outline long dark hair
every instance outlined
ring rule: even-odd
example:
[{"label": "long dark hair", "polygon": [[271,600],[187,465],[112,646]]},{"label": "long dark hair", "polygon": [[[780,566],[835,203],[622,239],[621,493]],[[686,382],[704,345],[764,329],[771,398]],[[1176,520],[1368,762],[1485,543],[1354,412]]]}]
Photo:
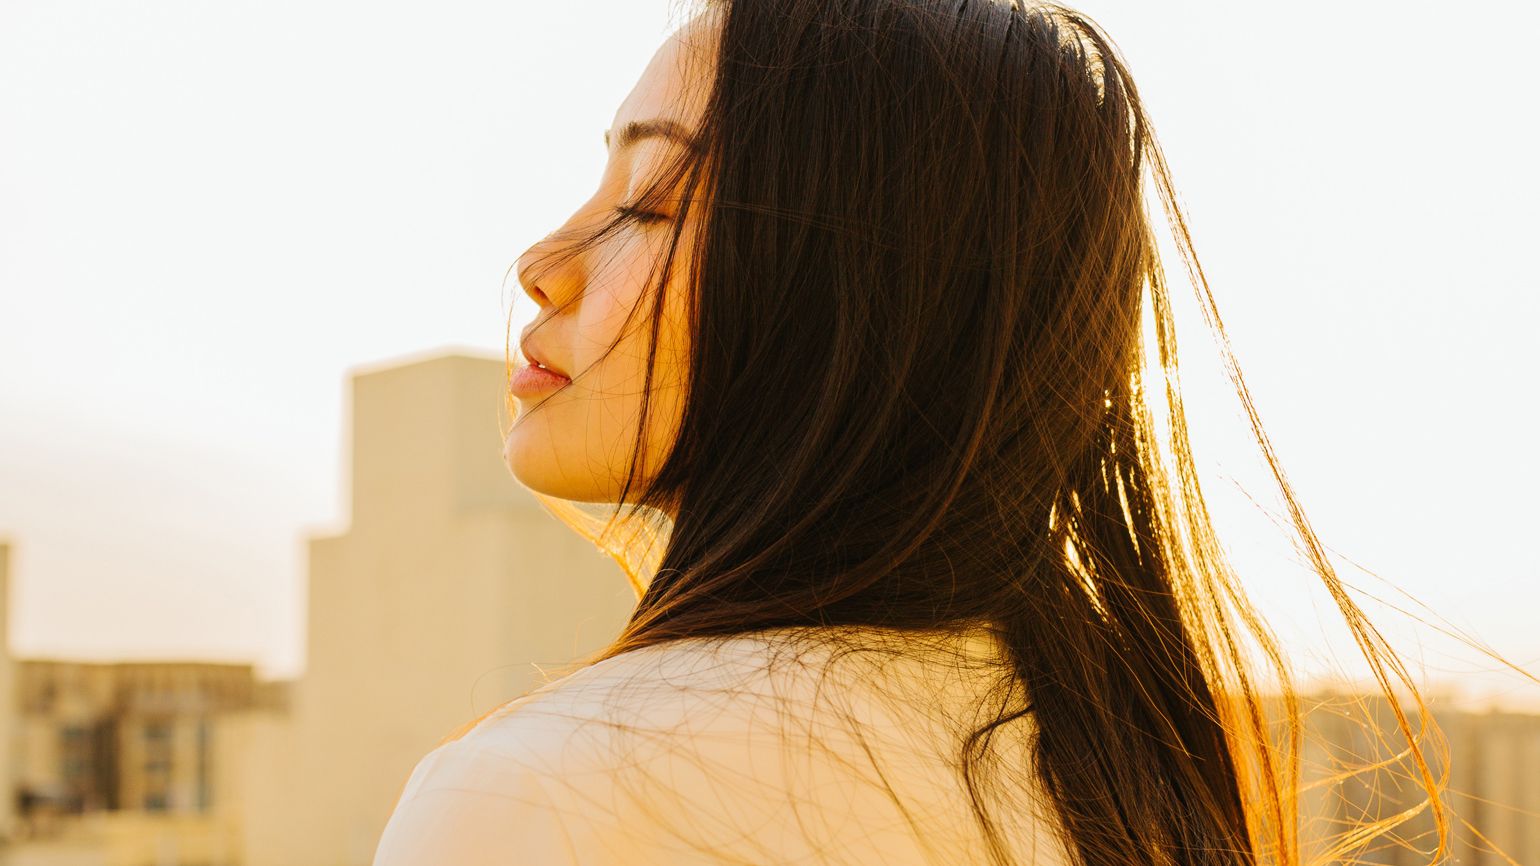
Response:
[{"label": "long dark hair", "polygon": [[[1034,768],[1057,810],[1068,850],[1083,865],[1301,863],[1296,804],[1301,724],[1286,662],[1225,561],[1202,500],[1181,406],[1171,301],[1146,200],[1148,171],[1210,326],[1224,335],[1155,138],[1129,73],[1108,37],[1088,18],[1058,5],[956,0],[705,0],[721,29],[697,151],[683,151],[641,202],[645,208],[676,187],[674,245],[690,207],[703,207],[690,270],[688,394],[672,450],[651,479],[632,476],[603,533],[590,533],[625,566],[641,597],[622,634],[583,665],[672,639],[744,633],[772,627],[850,625],[926,631],[988,621],[999,628],[1030,702],[973,733],[963,760],[995,729],[1031,712]],[[1227,347],[1223,356],[1307,552],[1388,694],[1396,683],[1417,696],[1406,670],[1347,595],[1280,471]],[[1392,701],[1439,831],[1441,857],[1446,823],[1422,737]],[[546,261],[577,254],[634,217],[630,211],[579,237],[552,238]],[[676,247],[659,261],[651,322],[655,327]],[[609,532],[616,526],[642,527],[651,561]],[[1006,855],[970,775],[969,788],[996,858]],[[1152,319],[1160,376],[1146,379],[1145,315]],[[1170,443],[1158,438],[1152,403],[1166,410]],[[1367,838],[1356,829],[1330,859]]]}]

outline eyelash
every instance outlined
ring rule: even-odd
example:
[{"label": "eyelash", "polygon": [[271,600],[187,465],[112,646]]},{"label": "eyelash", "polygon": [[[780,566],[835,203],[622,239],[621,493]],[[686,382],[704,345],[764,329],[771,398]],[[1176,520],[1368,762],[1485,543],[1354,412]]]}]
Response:
[{"label": "eyelash", "polygon": [[668,221],[671,217],[653,212],[645,211],[626,205],[619,205],[614,208],[615,212],[626,218],[633,219],[645,224],[656,223]]}]

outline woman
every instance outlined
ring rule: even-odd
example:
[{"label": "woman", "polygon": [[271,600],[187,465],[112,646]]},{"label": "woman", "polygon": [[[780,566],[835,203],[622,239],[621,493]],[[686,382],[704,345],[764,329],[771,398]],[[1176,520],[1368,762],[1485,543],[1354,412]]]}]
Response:
[{"label": "woman", "polygon": [[[1148,290],[1163,371],[1176,361],[1170,307],[1140,178],[1148,167],[1211,316],[1213,312],[1156,144],[1126,69],[1095,25],[1063,7],[968,0],[710,0],[661,47],[606,131],[609,161],[596,195],[518,261],[519,279],[541,312],[519,341],[526,361],[509,383],[518,414],[503,452],[516,479],[624,564],[640,600],[622,635],[571,673],[472,722],[415,767],[378,848],[376,866],[539,863],[1206,864],[1303,863],[1294,810],[1300,728],[1284,661],[1235,584],[1203,510],[1172,372],[1165,379],[1171,456],[1154,434],[1141,325]],[[1347,597],[1298,508],[1294,524],[1386,687],[1405,672]],[[1422,785],[1438,790],[1416,737],[1401,717]],[[572,503],[614,503],[601,532]]]}]

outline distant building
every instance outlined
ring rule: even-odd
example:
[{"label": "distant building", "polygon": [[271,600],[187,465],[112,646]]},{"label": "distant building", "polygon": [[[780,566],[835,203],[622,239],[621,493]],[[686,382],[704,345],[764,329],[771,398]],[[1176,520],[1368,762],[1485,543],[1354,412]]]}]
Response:
[{"label": "distant building", "polygon": [[[0,789],[17,795],[0,798],[0,866],[369,866],[380,835],[414,764],[461,724],[542,682],[541,669],[565,664],[596,649],[620,630],[636,599],[615,563],[546,513],[507,472],[501,458],[503,359],[450,354],[363,371],[351,377],[351,521],[344,532],[309,537],[307,669],[296,682],[255,680],[250,666],[177,662],[112,664],[10,659],[6,615],[0,627],[0,731]],[[1450,804],[1520,865],[1540,866],[1540,716],[1456,712],[1433,706],[1454,751]],[[1368,718],[1333,695],[1310,697],[1304,760],[1308,775],[1386,757],[1399,739],[1384,700],[1367,699]],[[1301,808],[1309,851],[1320,851],[1319,839],[1363,819],[1406,809],[1419,797],[1403,763],[1369,777],[1361,773],[1306,791]],[[1456,820],[1454,863],[1469,866],[1506,864]],[[1381,842],[1356,854],[1360,863],[1396,866],[1429,862],[1429,858]],[[1431,852],[1430,822],[1421,814],[1396,834]],[[0,607],[8,608],[8,548],[0,543]]]},{"label": "distant building", "polygon": [[[1436,696],[1428,700],[1431,714],[1447,742],[1451,759],[1444,801],[1454,813],[1450,818],[1450,863],[1472,866],[1540,865],[1540,715],[1497,712],[1476,713],[1451,709]],[[1322,850],[1321,840],[1368,820],[1392,817],[1427,800],[1389,701],[1382,696],[1363,697],[1323,694],[1310,698],[1304,759],[1307,781],[1384,762],[1378,770],[1353,773],[1308,792],[1302,798],[1303,825],[1315,851]],[[1374,840],[1367,849],[1349,851],[1355,863],[1385,866],[1418,866],[1429,863],[1438,838],[1432,816],[1426,808],[1395,829],[1394,835]],[[1435,780],[1445,770],[1431,739],[1422,743]],[[1415,731],[1420,727],[1414,706],[1402,708]]]},{"label": "distant building", "polygon": [[307,669],[295,683],[256,681],[247,665],[24,661],[14,707],[0,706],[0,734],[15,717],[21,729],[4,735],[22,772],[17,789],[30,817],[0,857],[6,866],[366,866],[413,765],[458,726],[543,682],[541,671],[587,655],[618,633],[637,599],[614,561],[556,521],[509,475],[502,458],[504,359],[450,354],[356,373],[351,379],[351,521],[345,532],[310,537]]},{"label": "distant building", "polygon": [[14,768],[19,751],[11,746],[14,740],[14,712],[15,677],[10,645],[10,544],[0,540],[0,840],[9,840],[15,836],[15,810],[16,806]]},{"label": "distant building", "polygon": [[295,688],[292,714],[282,725],[253,724],[248,736],[244,821],[246,866],[368,866],[389,816],[416,762],[464,722],[542,683],[541,668],[565,664],[600,647],[619,632],[637,600],[617,563],[557,521],[510,475],[502,460],[506,375],[503,359],[450,354],[356,373],[350,382],[351,522],[344,533],[310,537],[307,667]]},{"label": "distant building", "polygon": [[227,804],[241,780],[227,775],[231,762],[219,758],[223,727],[250,712],[283,713],[287,702],[287,682],[256,682],[250,664],[166,662],[97,663],[30,659],[17,662],[12,745],[15,818],[10,841],[36,858],[44,850],[82,846],[97,847],[113,862],[123,862],[136,849],[153,853],[158,864],[174,851],[173,863],[235,863],[240,856],[240,819]]}]

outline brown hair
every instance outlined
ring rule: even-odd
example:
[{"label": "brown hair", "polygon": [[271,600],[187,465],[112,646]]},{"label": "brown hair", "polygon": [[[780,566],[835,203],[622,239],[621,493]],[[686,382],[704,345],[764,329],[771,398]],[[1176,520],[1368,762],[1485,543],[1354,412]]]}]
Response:
[{"label": "brown hair", "polygon": [[[1096,24],[1064,6],[966,0],[705,0],[721,26],[698,152],[682,152],[639,204],[646,211],[684,180],[672,228],[675,245],[690,207],[704,207],[690,270],[689,392],[672,449],[652,479],[636,478],[638,440],[622,501],[601,525],[569,502],[541,501],[619,560],[640,594],[625,630],[584,665],[664,641],[793,626],[873,626],[917,631],[997,624],[1031,703],[974,732],[963,759],[994,729],[1030,711],[1036,730],[1032,758],[1077,864],[1301,864],[1297,811],[1301,717],[1285,659],[1227,564],[1204,506],[1181,404],[1172,306],[1146,200],[1148,171],[1199,301],[1310,559],[1387,694],[1404,687],[1431,721],[1408,672],[1345,591],[1279,467],[1230,351],[1153,131],[1123,60]],[[1444,851],[1447,821],[1422,731],[1392,702]],[[1395,826],[1395,819],[1347,831],[1324,859],[1339,860]],[[633,210],[551,252],[574,256],[637,215]],[[1147,380],[1144,316],[1152,317],[1160,377]],[[974,804],[999,861],[1006,856],[970,776]],[[675,256],[672,245],[659,263],[652,327]],[[1151,404],[1165,404],[1170,442],[1161,442]]]}]

